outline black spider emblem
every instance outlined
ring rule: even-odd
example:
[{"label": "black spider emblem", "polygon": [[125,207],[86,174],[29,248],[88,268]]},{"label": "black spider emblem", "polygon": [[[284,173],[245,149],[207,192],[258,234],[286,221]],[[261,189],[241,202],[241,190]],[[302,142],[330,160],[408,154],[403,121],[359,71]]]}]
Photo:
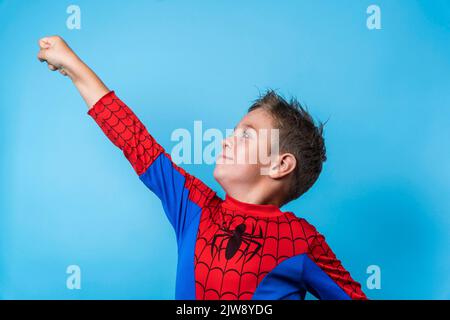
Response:
[{"label": "black spider emblem", "polygon": [[[239,258],[238,261],[247,254],[251,244],[255,244],[256,248],[245,262],[247,262],[256,255],[263,245],[253,239],[262,239],[262,230],[260,225],[259,228],[259,235],[253,235],[257,226],[253,225],[251,233],[246,233],[246,226],[244,223],[240,224],[233,230],[225,227],[225,223],[219,228],[223,233],[216,233],[213,238],[211,248],[211,256],[213,253],[213,249],[215,248],[219,250],[219,261],[220,259],[220,251],[223,247],[222,246],[227,239],[229,241],[226,243],[225,252],[225,259],[230,260],[237,253],[242,243],[246,245]],[[216,241],[220,238],[222,238],[218,247],[216,245]]]}]

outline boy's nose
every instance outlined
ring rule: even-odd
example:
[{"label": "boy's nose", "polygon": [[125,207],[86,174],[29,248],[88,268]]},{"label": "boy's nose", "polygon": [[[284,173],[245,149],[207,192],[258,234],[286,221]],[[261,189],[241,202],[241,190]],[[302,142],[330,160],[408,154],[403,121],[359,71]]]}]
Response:
[{"label": "boy's nose", "polygon": [[233,145],[233,141],[234,137],[233,135],[229,136],[227,138],[223,139],[222,144],[223,149],[228,148],[230,148],[231,149]]},{"label": "boy's nose", "polygon": [[234,136],[232,135],[222,140],[222,152],[224,153],[228,153],[232,152],[233,148],[233,144]]}]

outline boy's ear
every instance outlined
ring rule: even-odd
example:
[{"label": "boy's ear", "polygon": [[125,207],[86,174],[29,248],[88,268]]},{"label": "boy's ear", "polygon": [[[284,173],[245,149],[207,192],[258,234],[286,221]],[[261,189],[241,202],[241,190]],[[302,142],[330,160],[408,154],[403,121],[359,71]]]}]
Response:
[{"label": "boy's ear", "polygon": [[296,168],[297,162],[295,156],[290,153],[285,153],[279,155],[277,160],[271,164],[271,167],[269,172],[269,176],[274,179],[278,179],[282,178],[286,176],[290,173]]}]

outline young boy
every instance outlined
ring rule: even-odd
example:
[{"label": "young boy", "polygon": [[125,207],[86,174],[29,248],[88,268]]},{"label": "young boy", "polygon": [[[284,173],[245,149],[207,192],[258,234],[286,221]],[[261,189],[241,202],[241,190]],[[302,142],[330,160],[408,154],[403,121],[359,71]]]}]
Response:
[{"label": "young boy", "polygon": [[[97,123],[109,139],[122,150],[143,183],[161,199],[164,210],[176,233],[178,248],[178,260],[176,290],[176,299],[304,299],[307,291],[320,299],[366,299],[360,285],[354,281],[331,250],[320,233],[304,219],[280,210],[281,206],[305,193],[317,180],[326,157],[321,124],[318,128],[308,113],[294,100],[289,103],[272,91],[256,101],[239,123],[234,134],[224,140],[223,151],[219,157],[213,175],[226,192],[225,200],[220,199],[213,190],[172,162],[171,158],[149,133],[133,112],[112,92],[102,82],[90,68],[84,64],[60,37],[44,37],[39,42],[40,50],[38,54],[39,61],[46,61],[50,69],[69,76],[89,107],[88,113]],[[263,148],[273,146],[259,137],[262,129],[279,131],[279,152],[271,154],[271,163],[235,161],[238,154],[255,155]]]}]

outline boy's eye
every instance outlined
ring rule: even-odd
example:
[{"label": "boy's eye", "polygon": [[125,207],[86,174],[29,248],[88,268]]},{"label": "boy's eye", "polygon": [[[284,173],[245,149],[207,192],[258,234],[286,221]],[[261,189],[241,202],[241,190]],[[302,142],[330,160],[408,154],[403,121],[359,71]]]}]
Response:
[{"label": "boy's eye", "polygon": [[248,132],[246,131],[248,130],[243,130],[242,133],[242,137],[245,138],[249,138],[250,136]]},{"label": "boy's eye", "polygon": [[234,128],[232,133],[234,137],[235,136],[241,138],[246,138],[244,139],[251,138],[251,135],[247,128],[244,129],[240,128]]}]

